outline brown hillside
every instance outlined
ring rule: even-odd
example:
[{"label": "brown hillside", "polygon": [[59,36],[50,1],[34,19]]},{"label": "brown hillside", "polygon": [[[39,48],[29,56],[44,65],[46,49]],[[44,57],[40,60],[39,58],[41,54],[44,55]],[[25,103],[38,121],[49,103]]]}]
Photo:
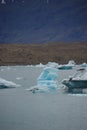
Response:
[{"label": "brown hillside", "polygon": [[59,63],[66,63],[70,60],[74,60],[76,63],[80,63],[87,62],[87,43],[51,43],[47,44],[0,44],[0,65],[19,65],[20,63],[20,65],[24,64],[22,65],[29,64],[36,64],[40,63],[40,62],[45,64],[46,63],[50,61],[56,62]]}]

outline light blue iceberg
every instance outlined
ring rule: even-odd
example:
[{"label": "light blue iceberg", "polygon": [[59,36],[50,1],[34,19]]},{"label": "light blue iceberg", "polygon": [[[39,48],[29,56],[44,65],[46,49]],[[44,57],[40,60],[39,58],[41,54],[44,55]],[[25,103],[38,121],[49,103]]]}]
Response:
[{"label": "light blue iceberg", "polygon": [[87,67],[87,63],[83,63],[82,62],[81,67]]},{"label": "light blue iceberg", "polygon": [[60,65],[59,64],[58,69],[67,70],[72,69],[75,65],[76,63],[72,60],[71,60],[67,63],[69,64]]},{"label": "light blue iceberg", "polygon": [[37,85],[36,86],[29,89],[31,91],[34,93],[41,92],[47,92],[56,90],[58,87],[58,80],[57,82],[58,76],[58,69],[49,67],[45,67],[47,68],[44,68],[42,73],[40,75],[37,80]]}]

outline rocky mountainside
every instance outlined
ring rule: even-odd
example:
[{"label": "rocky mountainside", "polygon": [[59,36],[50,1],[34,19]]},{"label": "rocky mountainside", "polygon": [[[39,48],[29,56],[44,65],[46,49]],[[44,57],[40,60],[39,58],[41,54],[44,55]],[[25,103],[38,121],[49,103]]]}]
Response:
[{"label": "rocky mountainside", "polygon": [[85,0],[0,0],[0,43],[43,43],[59,41],[87,41],[87,1]]}]

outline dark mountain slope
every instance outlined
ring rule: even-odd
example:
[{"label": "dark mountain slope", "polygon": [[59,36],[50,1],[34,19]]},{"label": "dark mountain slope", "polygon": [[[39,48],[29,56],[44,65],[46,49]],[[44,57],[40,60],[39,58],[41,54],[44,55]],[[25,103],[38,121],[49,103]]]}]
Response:
[{"label": "dark mountain slope", "polygon": [[86,0],[49,0],[48,2],[45,0],[23,0],[25,1],[19,0],[14,0],[13,2],[10,0],[5,0],[6,2],[6,4],[0,4],[0,43],[41,43],[57,41],[87,41],[87,4]]}]

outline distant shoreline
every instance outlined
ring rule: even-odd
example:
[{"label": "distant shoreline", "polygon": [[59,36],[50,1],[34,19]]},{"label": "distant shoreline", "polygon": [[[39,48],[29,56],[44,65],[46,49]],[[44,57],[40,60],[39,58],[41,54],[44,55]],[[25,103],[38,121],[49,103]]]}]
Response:
[{"label": "distant shoreline", "polygon": [[87,44],[86,42],[82,42],[74,43],[73,42],[69,43],[62,43],[64,42],[59,43],[55,42],[57,43],[40,44],[0,44],[0,66],[5,65],[33,65],[41,63],[44,64],[48,63],[49,61],[52,62],[56,62],[60,64],[62,64],[66,63],[70,60],[73,60],[78,64],[85,62],[87,62]]}]

